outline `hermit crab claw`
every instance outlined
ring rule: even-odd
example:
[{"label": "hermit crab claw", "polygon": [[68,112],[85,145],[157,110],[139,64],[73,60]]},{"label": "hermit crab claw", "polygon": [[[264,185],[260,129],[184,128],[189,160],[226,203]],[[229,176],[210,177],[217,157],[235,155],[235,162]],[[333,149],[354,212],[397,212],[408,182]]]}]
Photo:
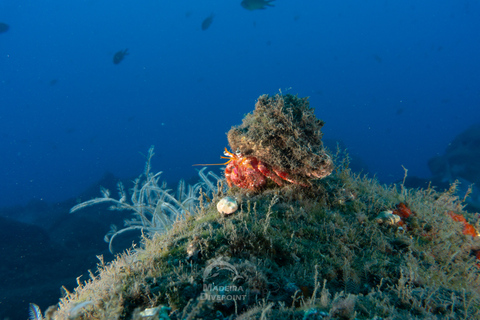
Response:
[{"label": "hermit crab claw", "polygon": [[236,154],[234,154],[228,151],[226,147],[225,148],[224,154],[225,156],[226,157],[222,156],[221,157],[221,158],[226,159],[231,159],[228,161],[230,161],[234,158],[239,156]]}]

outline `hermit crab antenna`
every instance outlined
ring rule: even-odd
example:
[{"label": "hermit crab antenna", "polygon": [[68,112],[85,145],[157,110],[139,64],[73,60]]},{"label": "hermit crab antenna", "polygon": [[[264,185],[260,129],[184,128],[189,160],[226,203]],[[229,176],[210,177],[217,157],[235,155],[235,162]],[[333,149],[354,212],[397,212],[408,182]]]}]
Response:
[{"label": "hermit crab antenna", "polygon": [[203,165],[201,166],[218,165],[226,165],[232,161],[233,160],[234,160],[235,155],[229,152],[225,146],[225,148],[224,155],[227,157],[221,156],[220,158],[226,159],[230,159],[228,161],[224,163],[214,164],[194,164],[191,166],[198,166]]}]

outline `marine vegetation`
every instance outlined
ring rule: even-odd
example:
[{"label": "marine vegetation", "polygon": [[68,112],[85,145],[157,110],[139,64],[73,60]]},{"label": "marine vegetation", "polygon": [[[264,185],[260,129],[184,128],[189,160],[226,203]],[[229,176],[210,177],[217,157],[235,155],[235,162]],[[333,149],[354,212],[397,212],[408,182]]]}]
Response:
[{"label": "marine vegetation", "polygon": [[[331,174],[321,179],[310,179],[306,187],[296,183],[272,184],[255,191],[234,186],[227,189],[220,182],[210,195],[201,193],[195,206],[167,228],[144,238],[141,246],[121,254],[109,265],[100,260],[97,273],[91,273],[88,280],[78,279],[78,287],[61,299],[58,306],[48,314],[48,319],[301,319],[480,319],[480,270],[476,254],[480,248],[480,237],[471,231],[480,229],[479,215],[464,211],[463,201],[455,193],[456,184],[443,193],[432,189],[407,189],[403,184],[381,185],[374,179],[350,172],[348,156],[339,149],[330,158],[334,166]],[[236,210],[227,215],[222,204],[217,206],[223,200],[236,205]],[[274,99],[293,99],[295,106],[305,100],[285,96]],[[271,117],[284,116],[272,112]]]},{"label": "marine vegetation", "polygon": [[[89,206],[107,202],[112,203],[110,210],[126,211],[130,211],[134,214],[133,218],[125,221],[125,228],[119,230],[115,225],[111,225],[111,231],[105,236],[105,240],[109,245],[110,252],[114,254],[113,245],[113,241],[115,237],[125,232],[136,230],[140,230],[149,234],[163,232],[177,220],[181,218],[189,212],[193,213],[198,202],[198,198],[202,193],[208,196],[217,191],[216,183],[221,179],[212,172],[204,173],[207,168],[202,168],[199,172],[201,181],[192,186],[190,185],[186,186],[185,181],[180,180],[176,196],[172,195],[165,182],[160,183],[160,179],[162,172],[155,173],[151,172],[151,160],[154,154],[154,148],[153,146],[148,150],[147,160],[144,173],[137,178],[131,191],[130,204],[127,200],[127,192],[124,186],[120,181],[117,185],[119,196],[118,200],[110,197],[110,191],[103,188],[101,190],[103,197],[83,202],[71,208],[70,213],[73,213],[81,209]],[[209,177],[215,178],[215,182],[210,181]]]},{"label": "marine vegetation", "polygon": [[129,54],[128,51],[128,49],[124,49],[126,50],[121,50],[115,53],[113,59],[113,63],[117,65],[118,64],[125,58],[125,56]]},{"label": "marine vegetation", "polygon": [[241,6],[246,9],[251,11],[256,10],[262,9],[266,9],[267,5],[269,7],[274,7],[273,3],[272,5],[271,3],[275,0],[244,0],[241,2]]}]

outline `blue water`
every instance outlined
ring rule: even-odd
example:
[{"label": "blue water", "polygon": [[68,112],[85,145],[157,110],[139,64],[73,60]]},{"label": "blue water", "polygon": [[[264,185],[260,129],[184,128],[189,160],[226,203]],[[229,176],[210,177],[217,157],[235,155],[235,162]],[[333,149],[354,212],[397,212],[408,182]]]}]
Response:
[{"label": "blue water", "polygon": [[[443,152],[452,138],[480,119],[480,2],[475,0],[447,1],[375,1],[371,0],[329,1],[310,0],[298,1],[277,0],[273,9],[248,11],[240,6],[240,0],[199,1],[195,0],[169,1],[159,0],[117,1],[3,0],[0,4],[0,21],[10,26],[8,31],[0,34],[0,206],[24,204],[32,200],[61,201],[77,195],[108,172],[123,178],[136,176],[143,171],[145,152],[155,144],[154,170],[164,172],[164,179],[172,182],[197,175],[193,163],[216,163],[227,143],[226,133],[232,125],[240,124],[244,114],[253,110],[256,98],[261,94],[282,92],[309,96],[317,116],[325,121],[324,138],[342,140],[351,154],[360,157],[383,183],[403,178],[403,164],[413,176],[430,177],[427,160]],[[118,65],[113,64],[113,54],[127,48],[130,54]],[[213,13],[214,17],[210,27],[203,31],[202,22]]]}]

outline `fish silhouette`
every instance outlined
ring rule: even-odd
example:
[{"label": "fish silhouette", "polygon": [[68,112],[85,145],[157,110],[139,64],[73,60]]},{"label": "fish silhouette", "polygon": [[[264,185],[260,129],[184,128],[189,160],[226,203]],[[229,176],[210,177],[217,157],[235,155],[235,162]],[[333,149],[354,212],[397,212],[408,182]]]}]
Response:
[{"label": "fish silhouette", "polygon": [[113,58],[113,63],[117,65],[118,64],[123,60],[125,56],[129,54],[128,51],[128,49],[124,49],[126,50],[121,50],[115,53],[114,57]]},{"label": "fish silhouette", "polygon": [[272,7],[275,5],[271,4],[274,0],[244,0],[241,2],[241,6],[246,9],[251,11],[256,10],[262,9],[266,9],[267,6]]},{"label": "fish silhouette", "polygon": [[5,23],[1,22],[0,23],[0,33],[3,33],[8,31],[9,29],[9,25]]},{"label": "fish silhouette", "polygon": [[213,21],[214,15],[213,13],[202,22],[201,29],[204,31],[208,29],[212,23]]}]

